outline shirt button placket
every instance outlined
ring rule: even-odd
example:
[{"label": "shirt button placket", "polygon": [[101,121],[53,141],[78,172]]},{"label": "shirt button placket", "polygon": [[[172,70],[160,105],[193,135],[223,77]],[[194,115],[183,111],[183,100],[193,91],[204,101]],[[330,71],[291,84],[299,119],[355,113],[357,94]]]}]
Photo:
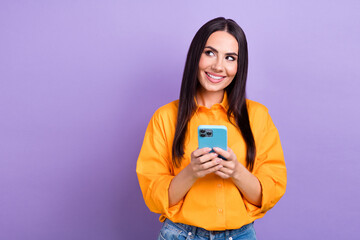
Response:
[{"label": "shirt button placket", "polygon": [[225,224],[225,206],[226,208],[225,199],[225,189],[224,180],[220,179],[214,184],[214,188],[216,189],[216,209],[217,213],[216,214],[217,216],[216,221],[218,225],[224,226]]}]

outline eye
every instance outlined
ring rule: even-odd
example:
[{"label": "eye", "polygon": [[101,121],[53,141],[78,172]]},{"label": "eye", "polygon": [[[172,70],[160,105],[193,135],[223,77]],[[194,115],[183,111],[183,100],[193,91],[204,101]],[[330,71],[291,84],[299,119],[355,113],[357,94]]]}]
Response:
[{"label": "eye", "polygon": [[235,57],[231,56],[227,56],[226,59],[230,61],[234,61],[237,59]]},{"label": "eye", "polygon": [[208,50],[204,52],[207,56],[214,56],[215,55],[212,51]]}]

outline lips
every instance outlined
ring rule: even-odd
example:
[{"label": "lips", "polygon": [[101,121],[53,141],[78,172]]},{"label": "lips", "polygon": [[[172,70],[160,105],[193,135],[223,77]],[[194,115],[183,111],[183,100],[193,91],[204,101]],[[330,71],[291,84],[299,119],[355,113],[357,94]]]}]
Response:
[{"label": "lips", "polygon": [[223,76],[212,73],[205,72],[206,76],[210,82],[214,83],[218,83],[222,81],[225,77],[226,76]]}]

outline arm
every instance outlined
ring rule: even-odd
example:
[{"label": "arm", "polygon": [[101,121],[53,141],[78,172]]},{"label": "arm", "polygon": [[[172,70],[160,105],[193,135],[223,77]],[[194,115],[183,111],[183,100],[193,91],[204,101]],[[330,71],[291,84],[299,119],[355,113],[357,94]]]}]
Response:
[{"label": "arm", "polygon": [[146,131],[141,149],[137,162],[136,170],[140,187],[142,192],[145,203],[149,209],[153,212],[168,215],[166,216],[171,216],[177,213],[180,207],[169,208],[168,197],[168,190],[170,183],[174,177],[174,176],[169,154],[169,147],[166,138],[166,127],[163,123],[163,115],[156,111],[150,121]]},{"label": "arm", "polygon": [[210,173],[218,170],[222,167],[219,163],[215,161],[217,155],[213,153],[209,153],[210,149],[196,149],[191,155],[191,163],[175,176],[171,161],[169,144],[167,143],[163,124],[170,121],[161,121],[161,116],[156,112],[152,118],[147,128],[141,150],[138,158],[136,170],[138,177],[140,187],[146,204],[150,210],[157,213],[164,214],[169,217],[177,213],[180,209],[182,204],[181,201],[197,179]]},{"label": "arm", "polygon": [[215,153],[208,153],[212,150],[209,148],[202,148],[194,151],[191,155],[191,163],[187,166],[177,175],[173,178],[170,184],[168,196],[169,196],[169,207],[173,206],[182,200],[190,189],[197,179],[205,176],[210,173],[218,171],[223,166],[219,164],[220,162]]},{"label": "arm", "polygon": [[262,190],[260,183],[256,176],[255,176],[244,167],[237,159],[235,154],[229,147],[227,152],[220,148],[214,148],[215,152],[225,157],[228,160],[223,160],[219,158],[220,163],[223,167],[218,171],[214,173],[225,179],[231,178],[234,183],[246,199],[251,203],[256,206],[261,206],[261,202]]},{"label": "arm", "polygon": [[236,156],[230,148],[226,151],[220,149],[214,150],[219,154],[223,155],[229,161],[222,161],[223,168],[216,172],[216,174],[223,178],[231,178],[232,180],[244,197],[244,203],[251,215],[263,214],[274,206],[285,193],[287,179],[285,163],[279,136],[278,132],[272,121],[267,109],[264,111],[259,111],[256,119],[257,121],[253,127],[256,130],[254,134],[257,150],[253,171],[249,172],[243,165],[236,160]]}]

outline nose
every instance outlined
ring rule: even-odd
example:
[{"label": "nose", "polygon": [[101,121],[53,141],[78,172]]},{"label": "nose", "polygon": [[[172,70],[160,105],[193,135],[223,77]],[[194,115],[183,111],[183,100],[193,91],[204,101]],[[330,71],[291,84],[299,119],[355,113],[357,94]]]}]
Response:
[{"label": "nose", "polygon": [[212,69],[217,72],[221,72],[223,69],[223,63],[221,58],[217,58],[214,62],[212,66]]}]

